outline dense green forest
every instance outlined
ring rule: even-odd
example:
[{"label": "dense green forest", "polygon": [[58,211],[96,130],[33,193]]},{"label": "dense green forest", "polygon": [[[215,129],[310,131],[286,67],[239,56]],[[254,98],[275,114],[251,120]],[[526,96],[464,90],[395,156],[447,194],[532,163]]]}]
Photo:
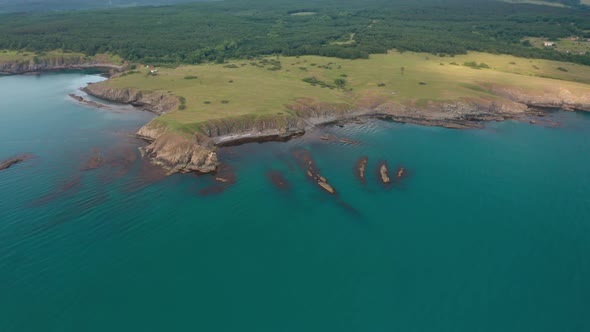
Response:
[{"label": "dense green forest", "polygon": [[590,38],[590,10],[586,7],[563,8],[522,4],[514,4],[488,0],[376,0],[354,1],[306,0],[302,1],[278,0],[271,2],[259,0],[230,0],[221,2],[193,3],[159,7],[139,7],[77,12],[4,14],[0,16],[0,49],[39,51],[61,49],[89,54],[112,52],[130,60],[158,63],[199,63],[209,61],[223,62],[227,58],[249,57],[264,54],[303,55],[321,55],[345,58],[365,58],[372,53],[382,53],[394,48],[403,51],[415,51],[449,55],[461,54],[471,50],[566,61],[590,65],[590,55],[560,53],[554,50],[535,48],[521,40],[525,37],[542,37],[553,39],[574,35]]},{"label": "dense green forest", "polygon": [[143,6],[150,5],[148,6],[169,5],[184,2],[189,2],[204,1],[202,0],[0,0],[0,12],[20,12],[43,11],[77,10],[96,9],[101,9],[119,7]]}]

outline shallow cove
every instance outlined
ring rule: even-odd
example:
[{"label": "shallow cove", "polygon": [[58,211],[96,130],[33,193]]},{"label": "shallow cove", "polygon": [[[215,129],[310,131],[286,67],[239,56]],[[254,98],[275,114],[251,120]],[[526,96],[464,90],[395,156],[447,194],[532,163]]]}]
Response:
[{"label": "shallow cove", "polygon": [[[556,112],[551,116],[562,125],[554,128],[515,122],[491,123],[483,130],[455,130],[375,121],[324,130],[338,137],[359,141],[360,145],[318,140],[319,132],[283,143],[250,144],[221,149],[220,156],[234,171],[238,182],[216,195],[199,195],[216,184],[213,176],[175,175],[165,178],[133,155],[142,143],[127,137],[154,115],[129,109],[99,110],[76,104],[67,94],[100,77],[77,73],[0,77],[0,160],[26,151],[38,156],[0,172],[0,331],[450,331],[589,331],[587,309],[590,305],[590,173],[590,114]],[[332,197],[307,180],[292,155],[300,148],[310,152],[321,172],[339,193]],[[391,171],[402,165],[410,175],[399,184],[387,189],[377,182],[376,169],[378,161],[387,160]],[[356,179],[352,168],[360,156],[369,156],[366,186]],[[81,172],[96,147],[105,161],[100,168]],[[278,189],[269,179],[268,171],[279,171],[291,186]]]}]

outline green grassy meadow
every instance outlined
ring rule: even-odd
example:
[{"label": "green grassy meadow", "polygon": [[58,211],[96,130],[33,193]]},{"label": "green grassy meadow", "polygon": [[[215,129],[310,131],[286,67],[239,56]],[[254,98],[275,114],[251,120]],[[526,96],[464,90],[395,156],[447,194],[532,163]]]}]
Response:
[{"label": "green grassy meadow", "polygon": [[[133,88],[145,91],[162,91],[181,97],[181,108],[157,119],[175,128],[190,127],[204,121],[243,116],[260,116],[291,113],[288,106],[300,100],[310,103],[346,104],[350,108],[361,107],[383,102],[418,103],[434,100],[451,100],[464,97],[479,97],[496,98],[483,87],[488,84],[506,85],[537,91],[558,85],[576,92],[590,87],[590,67],[554,61],[519,58],[511,56],[476,53],[452,57],[440,57],[422,53],[401,53],[393,51],[388,54],[372,55],[368,60],[347,60],[315,56],[287,57],[266,57],[253,60],[237,60],[224,64],[210,64],[169,68],[158,68],[155,77],[149,74],[151,69],[144,66],[137,70],[125,73],[102,83],[114,88]],[[474,63],[490,69],[475,69],[465,64]],[[302,80],[312,78],[315,85]],[[343,87],[337,87],[338,79],[340,84],[344,83]]]}]

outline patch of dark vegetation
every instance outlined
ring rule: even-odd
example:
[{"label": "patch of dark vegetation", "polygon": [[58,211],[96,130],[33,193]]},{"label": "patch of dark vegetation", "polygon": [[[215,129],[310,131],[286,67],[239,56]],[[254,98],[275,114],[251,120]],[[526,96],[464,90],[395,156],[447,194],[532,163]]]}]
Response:
[{"label": "patch of dark vegetation", "polygon": [[179,104],[180,102],[178,109],[181,110],[185,110],[186,108],[186,98],[181,96],[178,97],[179,101]]},{"label": "patch of dark vegetation", "polygon": [[221,103],[224,104],[229,104],[230,101],[228,100],[221,100]]},{"label": "patch of dark vegetation", "polygon": [[188,75],[183,77],[185,78],[183,79],[187,80],[191,80],[198,79],[198,76],[190,75]]},{"label": "patch of dark vegetation", "polygon": [[343,79],[336,79],[333,84],[322,81],[318,79],[314,76],[315,77],[309,77],[302,79],[302,81],[312,85],[313,86],[319,86],[323,88],[331,88],[329,89],[340,88],[340,89],[344,88],[347,82]]},{"label": "patch of dark vegetation", "polygon": [[380,83],[379,82],[378,87],[384,87],[387,85],[384,83]]},{"label": "patch of dark vegetation", "polygon": [[568,72],[568,69],[561,67],[556,68],[560,71],[564,72]]},{"label": "patch of dark vegetation", "polygon": [[427,83],[425,82],[419,82],[419,85],[427,85]]},{"label": "patch of dark vegetation", "polygon": [[126,76],[140,73],[140,71],[134,70],[130,70],[125,72],[124,72],[119,75],[120,77],[124,77]]},{"label": "patch of dark vegetation", "polygon": [[474,61],[470,61],[468,62],[464,62],[464,66],[469,67],[475,69],[489,69],[490,67],[486,63],[482,63],[484,62],[478,64],[478,63]]},{"label": "patch of dark vegetation", "polygon": [[240,67],[234,64],[227,64],[229,65],[225,65],[222,67],[226,68],[235,69]]}]

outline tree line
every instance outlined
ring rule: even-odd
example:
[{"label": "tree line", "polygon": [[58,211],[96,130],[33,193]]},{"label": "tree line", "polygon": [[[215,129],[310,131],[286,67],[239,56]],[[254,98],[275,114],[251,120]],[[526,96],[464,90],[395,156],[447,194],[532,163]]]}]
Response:
[{"label": "tree line", "polygon": [[390,49],[423,52],[451,56],[469,51],[480,51],[573,62],[590,66],[590,55],[566,54],[549,49],[536,48],[521,41],[526,37],[564,38],[572,35],[583,36],[590,34],[590,10],[582,7],[566,8],[507,3],[489,0],[424,0],[420,1],[396,0],[337,1],[309,0],[302,3],[288,0],[276,0],[271,3],[259,0],[228,0],[221,2],[196,3],[157,7],[140,7],[76,12],[6,14],[0,16],[0,49],[34,51],[38,52],[59,49],[93,55],[99,53],[114,53],[128,60],[164,64],[222,62],[230,58],[245,58],[271,54],[296,55],[320,55],[351,59],[364,58],[373,53],[383,53]]}]

